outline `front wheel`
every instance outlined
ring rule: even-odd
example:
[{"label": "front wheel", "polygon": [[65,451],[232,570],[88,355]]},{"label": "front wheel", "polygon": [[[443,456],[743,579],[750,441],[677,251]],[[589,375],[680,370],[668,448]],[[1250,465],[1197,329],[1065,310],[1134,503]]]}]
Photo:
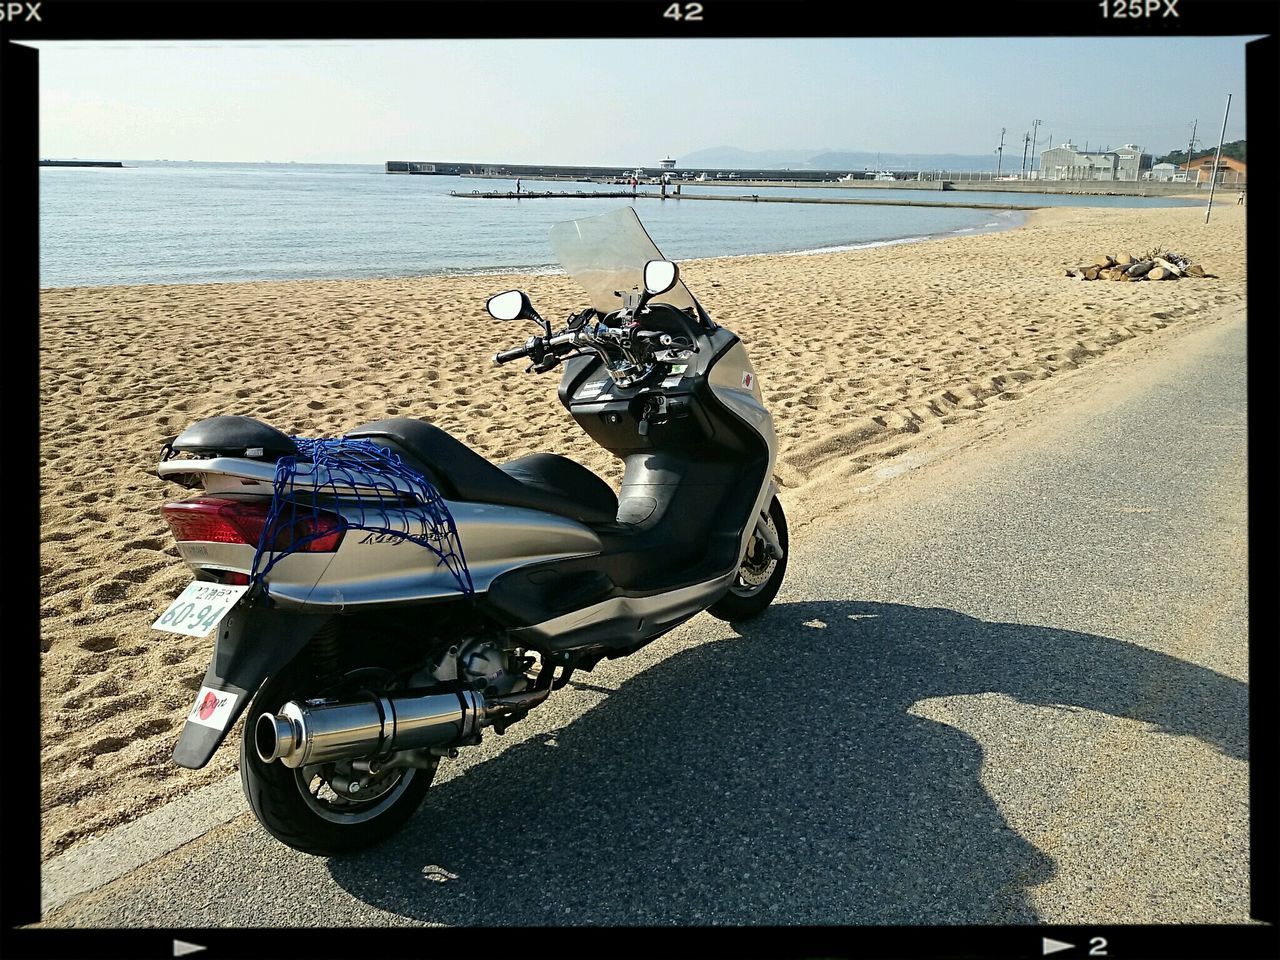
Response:
[{"label": "front wheel", "polygon": [[778,541],[783,553],[781,559],[771,556],[764,540],[758,531],[754,532],[733,583],[724,597],[708,608],[708,612],[719,619],[731,622],[753,618],[762,613],[773,600],[781,585],[789,557],[789,541],[786,520],[780,503],[775,495],[771,501],[765,518],[767,525]]},{"label": "front wheel", "polygon": [[[312,695],[297,682],[298,673],[288,669],[265,682],[248,711],[241,740],[240,765],[243,790],[256,818],[275,838],[300,851],[323,856],[353,855],[382,841],[401,828],[422,802],[433,779],[435,770],[409,767],[389,769],[358,790],[358,799],[343,788],[352,773],[349,763],[330,763],[289,769],[281,761],[262,762],[254,742],[258,718],[265,713],[274,713],[287,701]],[[351,678],[367,689],[373,671],[366,670]]]}]

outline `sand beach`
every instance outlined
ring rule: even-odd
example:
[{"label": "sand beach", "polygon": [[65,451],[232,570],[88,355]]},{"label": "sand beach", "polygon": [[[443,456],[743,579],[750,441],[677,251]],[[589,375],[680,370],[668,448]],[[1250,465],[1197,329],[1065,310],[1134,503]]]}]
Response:
[{"label": "sand beach", "polygon": [[[583,303],[575,283],[558,275],[505,276],[61,288],[42,290],[40,344],[42,852],[45,858],[235,770],[238,730],[202,772],[178,768],[169,757],[208,662],[212,642],[151,631],[150,624],[190,579],[157,508],[187,493],[154,476],[162,442],[198,419],[219,414],[247,414],[303,436],[335,435],[363,422],[390,416],[427,418],[495,461],[542,449],[573,457],[617,486],[620,465],[575,428],[555,397],[556,377],[524,375],[518,364],[495,369],[489,356],[526,338],[532,327],[494,322],[483,311],[488,295],[519,286],[554,324]],[[1036,211],[1016,230],[836,253],[695,260],[680,264],[687,284],[715,319],[743,337],[782,443],[777,472],[793,527],[858,495],[856,477],[949,431],[963,432],[1096,358],[1205,327],[1245,301],[1245,208],[1223,202],[1205,226],[1203,206],[1147,209],[1070,207]],[[1141,253],[1158,245],[1201,262],[1214,278],[1128,283],[1068,279],[1066,269],[1104,254]]]}]

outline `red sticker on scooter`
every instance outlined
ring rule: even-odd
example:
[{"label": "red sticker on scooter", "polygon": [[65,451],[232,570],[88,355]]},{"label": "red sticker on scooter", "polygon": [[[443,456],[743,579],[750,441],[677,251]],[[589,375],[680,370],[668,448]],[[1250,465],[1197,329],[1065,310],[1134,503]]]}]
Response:
[{"label": "red sticker on scooter", "polygon": [[187,718],[188,722],[194,723],[220,730],[225,730],[239,696],[235,693],[202,686]]}]

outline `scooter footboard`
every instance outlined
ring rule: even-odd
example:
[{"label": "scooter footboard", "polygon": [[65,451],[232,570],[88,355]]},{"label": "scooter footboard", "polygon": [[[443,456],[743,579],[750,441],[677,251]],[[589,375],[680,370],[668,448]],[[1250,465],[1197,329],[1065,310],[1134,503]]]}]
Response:
[{"label": "scooter footboard", "polygon": [[608,647],[625,647],[658,636],[704,609],[725,593],[736,574],[736,569],[725,574],[681,588],[647,596],[615,596],[584,608],[509,632],[511,636],[531,647],[539,649],[564,650],[599,644]]}]

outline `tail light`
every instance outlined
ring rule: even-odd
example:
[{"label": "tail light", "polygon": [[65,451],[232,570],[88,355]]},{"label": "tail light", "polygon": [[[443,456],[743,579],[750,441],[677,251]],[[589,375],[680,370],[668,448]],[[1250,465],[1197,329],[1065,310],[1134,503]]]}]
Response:
[{"label": "tail light", "polygon": [[[247,544],[256,547],[262,539],[270,509],[270,501],[263,499],[235,499],[215,497],[198,497],[189,500],[165,504],[160,510],[178,542],[205,542]],[[345,531],[345,522],[336,514],[298,510],[296,514],[286,505],[277,520],[272,543],[263,545],[270,552],[332,552],[338,549]]]}]

